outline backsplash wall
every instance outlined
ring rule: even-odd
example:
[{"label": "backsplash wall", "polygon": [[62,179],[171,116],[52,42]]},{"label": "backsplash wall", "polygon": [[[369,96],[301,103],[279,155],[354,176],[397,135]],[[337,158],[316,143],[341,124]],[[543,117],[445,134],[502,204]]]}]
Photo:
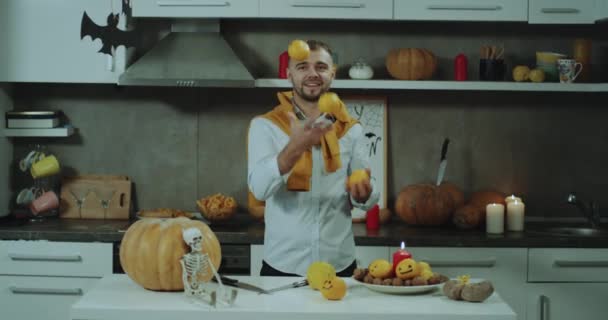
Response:
[{"label": "backsplash wall", "polygon": [[[607,94],[499,92],[372,90],[336,90],[340,94],[386,96],[389,104],[388,198],[390,208],[400,189],[407,184],[435,180],[440,148],[444,136],[451,139],[446,179],[462,187],[466,193],[485,188],[492,188],[522,196],[527,206],[527,214],[535,216],[575,216],[577,212],[564,204],[567,192],[576,191],[583,197],[599,200],[604,205],[608,205],[602,198],[608,190],[606,161],[608,157]],[[109,85],[45,84],[21,84],[16,86],[13,97],[18,108],[61,109],[81,132],[74,137],[45,141],[58,156],[66,173],[126,174],[135,182],[135,208],[173,207],[193,210],[197,198],[219,192],[234,195],[243,207],[246,203],[246,133],[251,118],[268,110],[276,104],[276,89],[212,89],[117,87]],[[439,79],[450,79],[452,58],[461,51],[469,56],[471,79],[476,79],[476,62],[480,45],[505,43],[509,63],[533,61],[536,49],[568,52],[575,37],[588,36],[594,39],[594,55],[601,54],[606,35],[593,28],[583,26],[569,27],[531,26],[519,24],[444,24],[320,22],[304,21],[289,23],[281,21],[257,22],[245,27],[241,21],[223,22],[224,34],[255,77],[275,77],[278,54],[292,38],[318,38],[334,46],[343,75],[352,60],[362,56],[374,66],[378,77],[385,78],[384,57],[389,48],[400,46],[428,47],[440,57]],[[15,140],[13,164],[28,151],[37,140]],[[18,172],[13,174],[11,190],[18,190],[29,182],[27,177]],[[594,72],[595,77],[602,77],[604,73]],[[594,70],[605,68],[599,63]]]}]

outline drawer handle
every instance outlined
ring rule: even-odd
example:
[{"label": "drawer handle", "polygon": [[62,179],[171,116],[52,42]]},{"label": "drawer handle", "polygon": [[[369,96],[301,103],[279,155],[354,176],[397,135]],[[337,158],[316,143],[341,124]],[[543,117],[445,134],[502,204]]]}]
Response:
[{"label": "drawer handle", "polygon": [[591,267],[608,267],[608,261],[592,261],[570,260],[557,260],[553,263],[558,267]]},{"label": "drawer handle", "polygon": [[575,8],[542,8],[541,11],[542,13],[553,14],[573,14],[580,13],[580,10]]},{"label": "drawer handle", "polygon": [[328,2],[330,3],[322,2],[303,2],[295,1],[290,4],[293,7],[297,7],[320,8],[364,8],[366,4],[360,3],[336,3]]},{"label": "drawer handle", "polygon": [[11,285],[10,290],[13,294],[35,294],[58,295],[82,295],[84,291],[80,288],[67,289],[53,288],[24,288],[12,286]]},{"label": "drawer handle", "polygon": [[448,10],[453,11],[457,10],[472,11],[497,11],[502,10],[502,6],[477,6],[457,5],[431,5],[426,7],[429,10]]},{"label": "drawer handle", "polygon": [[547,320],[546,315],[547,315],[546,311],[549,301],[548,297],[544,295],[540,295],[539,298],[539,302],[540,310],[539,319],[542,320]]},{"label": "drawer handle", "polygon": [[425,261],[433,267],[469,267],[490,268],[496,265],[496,261],[495,257],[490,259],[484,260],[462,261],[456,261],[436,260],[437,261],[421,259],[420,261]]},{"label": "drawer handle", "polygon": [[8,255],[11,260],[16,261],[43,261],[66,262],[78,262],[82,261],[81,255],[45,255],[27,254],[23,254],[9,253]]},{"label": "drawer handle", "polygon": [[214,2],[204,1],[189,1],[185,0],[179,1],[174,1],[166,0],[164,1],[157,1],[157,5],[163,7],[226,7],[230,6],[230,2],[226,1],[218,1]]}]

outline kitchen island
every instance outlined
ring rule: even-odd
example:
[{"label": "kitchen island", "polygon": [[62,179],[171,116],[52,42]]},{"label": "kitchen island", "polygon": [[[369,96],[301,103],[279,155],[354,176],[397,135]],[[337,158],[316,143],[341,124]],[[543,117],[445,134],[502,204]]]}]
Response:
[{"label": "kitchen island", "polygon": [[[213,308],[207,305],[194,304],[185,297],[182,292],[155,292],[144,289],[134,282],[126,275],[113,274],[103,278],[71,308],[71,320],[132,320],[183,319],[245,320],[283,320],[318,319],[329,320],[406,319],[429,320],[515,320],[516,316],[512,309],[506,304],[496,292],[482,304],[451,300],[441,294],[440,290],[423,294],[411,295],[390,295],[372,291],[350,279],[346,279],[348,286],[348,292],[342,301],[331,301],[324,299],[320,292],[304,287],[284,290],[267,295],[240,289],[235,304],[231,307],[223,307]],[[277,277],[234,277],[239,280],[267,289],[301,280],[301,278]]]}]

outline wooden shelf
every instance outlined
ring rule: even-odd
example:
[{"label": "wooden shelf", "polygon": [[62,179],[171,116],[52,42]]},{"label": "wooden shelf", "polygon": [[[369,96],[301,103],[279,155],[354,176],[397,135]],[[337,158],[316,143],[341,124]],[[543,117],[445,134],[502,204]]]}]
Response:
[{"label": "wooden shelf", "polygon": [[[550,92],[608,92],[608,83],[575,83],[571,84],[551,83],[510,82],[472,81],[413,81],[391,80],[347,80],[339,79],[333,81],[332,88],[337,89],[370,89],[411,90],[450,90],[473,91],[526,91],[541,92],[545,91]],[[257,79],[255,82],[256,87],[279,88],[290,88],[291,84],[285,79]]]},{"label": "wooden shelf", "polygon": [[4,135],[7,137],[67,137],[72,135],[77,129],[69,125],[64,127],[52,128],[4,128]]}]

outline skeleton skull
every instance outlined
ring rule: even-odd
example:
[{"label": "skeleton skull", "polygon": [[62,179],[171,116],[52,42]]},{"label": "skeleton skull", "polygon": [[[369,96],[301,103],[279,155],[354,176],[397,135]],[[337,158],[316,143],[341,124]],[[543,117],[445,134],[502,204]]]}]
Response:
[{"label": "skeleton skull", "polygon": [[192,251],[200,252],[202,249],[202,234],[200,230],[196,228],[189,228],[183,231],[183,238],[186,243],[191,247]]}]

